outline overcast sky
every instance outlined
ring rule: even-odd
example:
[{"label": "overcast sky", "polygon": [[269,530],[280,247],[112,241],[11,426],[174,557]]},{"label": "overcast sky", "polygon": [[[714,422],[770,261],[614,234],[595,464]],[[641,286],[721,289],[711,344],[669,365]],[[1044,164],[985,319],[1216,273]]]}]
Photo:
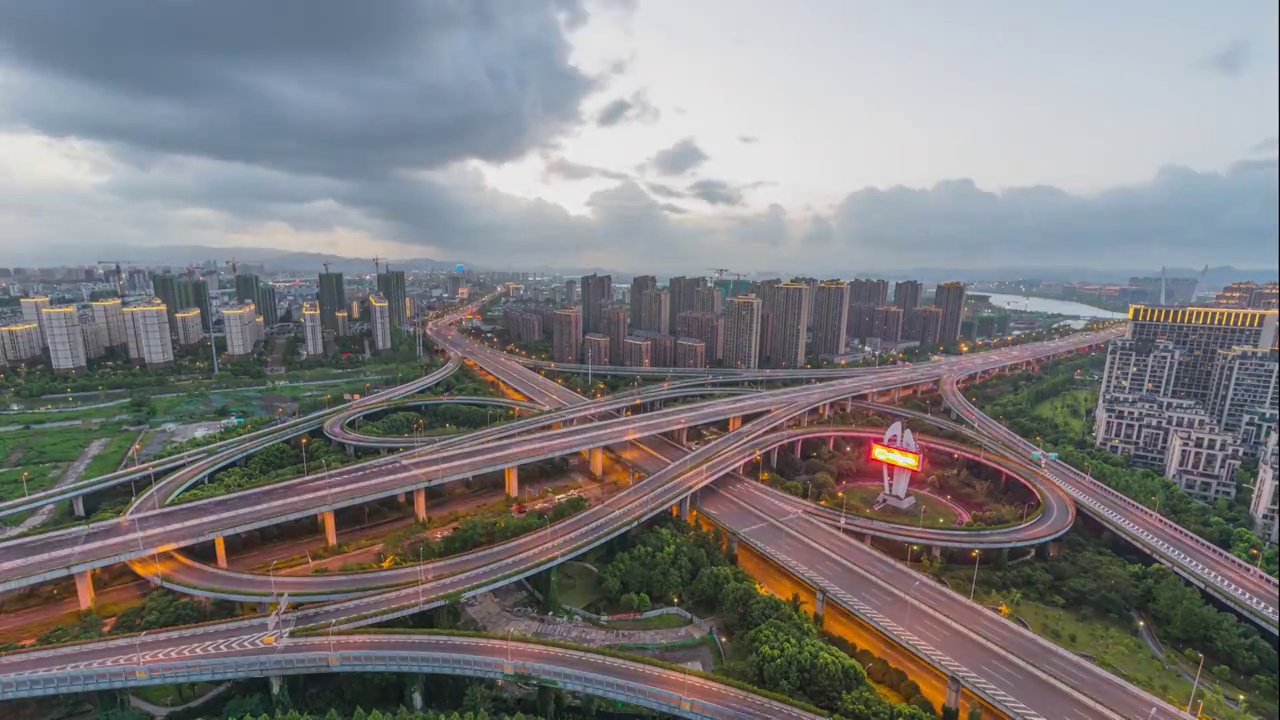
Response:
[{"label": "overcast sky", "polygon": [[360,256],[429,257],[501,268],[540,265],[665,272],[721,266],[740,271],[1007,266],[1275,266],[1277,259],[1277,19],[1274,1],[1084,3],[809,0],[551,0],[379,2],[180,0],[0,0],[0,265],[92,262],[94,247],[132,245],[254,246]]}]

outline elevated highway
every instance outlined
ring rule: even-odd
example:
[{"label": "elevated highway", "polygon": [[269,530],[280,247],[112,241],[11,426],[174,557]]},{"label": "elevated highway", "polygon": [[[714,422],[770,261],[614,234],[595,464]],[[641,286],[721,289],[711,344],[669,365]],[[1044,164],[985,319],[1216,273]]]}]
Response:
[{"label": "elevated highway", "polygon": [[261,633],[222,643],[216,650],[207,642],[185,643],[181,637],[158,637],[159,642],[112,648],[116,654],[78,666],[44,667],[32,672],[13,672],[0,660],[0,700],[183,682],[208,682],[254,677],[343,672],[434,673],[493,680],[530,680],[647,708],[685,718],[746,719],[771,720],[778,718],[813,720],[821,716],[701,676],[601,654],[518,641],[405,632],[401,633],[345,634],[289,638],[265,645]]},{"label": "elevated highway", "polygon": [[[1076,501],[1081,510],[1114,530],[1197,586],[1240,610],[1273,635],[1280,635],[1280,616],[1277,612],[1277,597],[1280,587],[1276,579],[1199,537],[1099,481],[1063,462],[1054,460],[1045,462],[1047,476],[1063,487]],[[1010,451],[1028,458],[1038,447],[976,409],[956,384],[961,375],[957,373],[946,377],[941,386],[946,404],[983,433]]]}]

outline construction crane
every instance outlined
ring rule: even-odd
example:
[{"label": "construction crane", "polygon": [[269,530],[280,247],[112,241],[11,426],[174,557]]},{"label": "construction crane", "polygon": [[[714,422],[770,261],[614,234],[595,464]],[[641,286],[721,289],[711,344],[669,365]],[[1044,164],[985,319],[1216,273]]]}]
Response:
[{"label": "construction crane", "polygon": [[229,261],[225,261],[225,265],[229,267],[231,271],[231,275],[234,276],[238,275],[238,267],[236,259],[234,257]]},{"label": "construction crane", "polygon": [[322,263],[322,264],[324,268],[324,272],[327,274],[329,273],[330,263],[326,261]]},{"label": "construction crane", "polygon": [[373,259],[375,266],[375,274],[380,274],[381,272],[379,268],[379,261],[386,259],[375,256]]},{"label": "construction crane", "polygon": [[729,269],[725,268],[704,268],[710,270],[716,273],[716,279],[721,280],[724,274],[729,272]]}]

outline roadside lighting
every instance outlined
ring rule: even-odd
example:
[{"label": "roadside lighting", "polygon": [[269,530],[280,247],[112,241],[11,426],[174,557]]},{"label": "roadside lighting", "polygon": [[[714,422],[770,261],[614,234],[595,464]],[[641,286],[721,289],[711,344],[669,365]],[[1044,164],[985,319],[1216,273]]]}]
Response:
[{"label": "roadside lighting", "polygon": [[975,560],[974,572],[973,579],[971,583],[971,590],[969,598],[972,601],[974,597],[976,589],[976,582],[980,558],[980,551],[975,549],[972,554]]},{"label": "roadside lighting", "polygon": [[302,453],[302,457],[304,466],[304,477],[308,476],[309,474],[307,467],[307,463],[306,448],[308,442],[308,438],[304,436],[301,440]]},{"label": "roadside lighting", "polygon": [[1199,657],[1199,665],[1195,677],[1191,694],[1186,707],[1188,714],[1193,704],[1198,687],[1199,676],[1200,677],[1204,662],[1204,657],[1203,653],[1198,653]]}]

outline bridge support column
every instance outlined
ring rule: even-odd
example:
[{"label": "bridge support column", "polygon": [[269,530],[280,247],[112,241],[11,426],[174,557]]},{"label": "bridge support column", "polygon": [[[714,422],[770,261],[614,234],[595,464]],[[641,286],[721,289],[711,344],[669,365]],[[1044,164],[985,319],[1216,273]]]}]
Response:
[{"label": "bridge support column", "polygon": [[735,431],[741,428],[742,424],[742,416],[733,416],[728,419],[728,428],[729,432]]},{"label": "bridge support column", "polygon": [[403,504],[407,504],[408,501],[406,493],[400,493],[396,496],[398,503]]},{"label": "bridge support column", "polygon": [[220,536],[214,539],[216,562],[218,567],[222,569],[227,569],[228,567],[225,538]]},{"label": "bridge support column", "polygon": [[732,535],[728,535],[726,543],[726,549],[731,558],[736,558],[738,551],[739,541],[737,537]]},{"label": "bridge support column", "polygon": [[424,700],[424,680],[422,675],[412,676],[410,695],[411,703],[416,713],[422,711],[425,705]]},{"label": "bridge support column", "polygon": [[831,413],[831,408],[830,403],[823,403],[819,409],[821,417],[825,420],[830,417]]},{"label": "bridge support column", "polygon": [[320,517],[323,527],[327,545],[331,547],[337,545],[336,522],[334,515],[334,511],[329,510],[321,512]]},{"label": "bridge support column", "polygon": [[834,435],[826,437],[827,443],[827,447],[829,451],[834,451],[835,436]]},{"label": "bridge support column", "polygon": [[942,553],[941,552],[941,546],[931,546],[931,555],[935,558],[940,558]]},{"label": "bridge support column", "polygon": [[84,503],[84,497],[81,495],[72,498],[73,510],[75,516],[81,518],[87,517],[87,515]]},{"label": "bridge support column", "polygon": [[794,447],[794,455],[796,458],[800,458],[802,454],[802,440],[797,440]]},{"label": "bridge support column", "polygon": [[822,616],[824,614],[826,594],[821,590],[816,590],[814,612],[815,618]]},{"label": "bridge support column", "polygon": [[852,414],[854,406],[854,396],[849,396],[846,400],[846,414]]},{"label": "bridge support column", "polygon": [[901,395],[901,388],[900,387],[892,389],[892,400],[895,405],[900,403]]},{"label": "bridge support column", "polygon": [[778,459],[778,454],[779,450],[776,445],[770,452],[770,463],[771,467],[777,467]]},{"label": "bridge support column", "polygon": [[864,535],[864,542],[867,546],[871,546],[873,537],[869,534],[865,534],[867,535]]},{"label": "bridge support column", "polygon": [[91,570],[86,570],[75,574],[75,581],[77,593],[79,601],[79,606],[82,611],[94,608],[96,601],[96,596],[92,581]]},{"label": "bridge support column", "polygon": [[504,488],[507,496],[513,498],[518,498],[519,494],[518,466],[511,466],[504,469]]},{"label": "bridge support column", "polygon": [[603,479],[603,447],[589,449],[589,464],[591,475],[597,479]]},{"label": "bridge support column", "polygon": [[679,501],[678,508],[679,517],[688,522],[691,518],[691,496],[686,496]]},{"label": "bridge support column", "polygon": [[960,703],[962,686],[961,682],[956,676],[949,676],[945,702],[943,706],[958,709],[960,707]]},{"label": "bridge support column", "polygon": [[425,522],[427,518],[426,501],[425,488],[418,488],[413,491],[413,504],[415,519],[419,522]]},{"label": "bridge support column", "polygon": [[680,427],[673,431],[674,441],[681,446],[687,446],[688,439],[687,436],[687,427]]},{"label": "bridge support column", "polygon": [[271,698],[276,699],[281,695],[283,688],[282,676],[277,675],[268,676],[270,683]]}]

